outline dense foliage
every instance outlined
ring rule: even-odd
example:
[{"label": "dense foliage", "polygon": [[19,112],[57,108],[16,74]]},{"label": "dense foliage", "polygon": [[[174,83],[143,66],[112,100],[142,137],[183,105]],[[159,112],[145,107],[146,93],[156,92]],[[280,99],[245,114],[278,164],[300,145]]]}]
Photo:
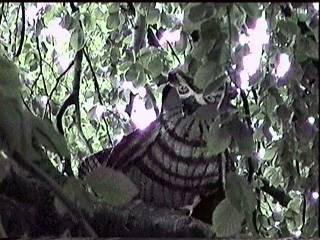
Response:
[{"label": "dense foliage", "polygon": [[[70,159],[65,142],[48,121],[57,127],[58,131],[64,135],[71,154],[71,165],[74,170],[82,157],[115,145],[124,134],[128,134],[136,127],[131,118],[134,98],[139,98],[138,88],[144,87],[146,95],[140,97],[147,109],[151,109],[158,115],[162,91],[168,71],[178,66],[190,77],[194,79],[195,86],[201,90],[214,83],[218,75],[227,74],[226,80],[237,90],[233,104],[241,121],[232,122],[232,126],[226,129],[216,125],[210,130],[212,135],[208,137],[211,151],[219,153],[228,148],[241,177],[234,175],[227,178],[227,199],[218,207],[213,216],[214,228],[218,236],[228,236],[240,233],[258,235],[262,237],[280,237],[294,234],[312,238],[318,234],[318,184],[319,74],[319,13],[312,3],[88,3],[54,3],[50,4],[30,3],[0,3],[0,46],[2,58],[0,65],[0,148],[8,153],[18,152],[24,156],[35,158],[33,139],[50,151],[49,155],[54,166],[59,167],[63,157]],[[268,39],[260,44],[259,59],[244,58],[255,51],[250,43],[240,43],[243,36],[248,36],[255,27],[262,28],[258,23],[260,18],[266,19]],[[291,67],[282,77],[277,72],[282,54],[288,54]],[[167,31],[179,31],[178,41],[161,41]],[[247,74],[247,79],[240,74],[248,64],[258,67]],[[20,94],[17,70],[5,60],[3,55],[18,67],[22,86]],[[0,169],[0,182],[6,170]],[[242,130],[248,128],[251,134]],[[246,223],[240,224],[245,217]],[[128,82],[134,84],[130,88]]]}]

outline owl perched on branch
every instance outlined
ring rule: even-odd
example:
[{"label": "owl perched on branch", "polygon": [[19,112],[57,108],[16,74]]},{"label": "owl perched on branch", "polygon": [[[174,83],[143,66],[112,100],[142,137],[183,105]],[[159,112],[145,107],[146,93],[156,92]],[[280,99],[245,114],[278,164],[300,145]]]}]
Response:
[{"label": "owl perched on branch", "polygon": [[168,84],[163,90],[161,115],[144,130],[137,130],[125,137],[111,150],[105,150],[89,157],[80,165],[79,176],[83,177],[97,167],[103,165],[123,172],[135,183],[139,190],[139,198],[156,205],[179,209],[193,206],[193,216],[210,223],[213,210],[224,197],[224,188],[223,184],[225,173],[233,170],[233,163],[229,157],[224,154],[215,155],[210,152],[207,145],[207,137],[209,133],[209,129],[218,115],[226,111],[229,106],[227,85],[224,77],[218,78],[202,92],[193,86],[193,80],[184,74],[178,68],[168,74]]}]

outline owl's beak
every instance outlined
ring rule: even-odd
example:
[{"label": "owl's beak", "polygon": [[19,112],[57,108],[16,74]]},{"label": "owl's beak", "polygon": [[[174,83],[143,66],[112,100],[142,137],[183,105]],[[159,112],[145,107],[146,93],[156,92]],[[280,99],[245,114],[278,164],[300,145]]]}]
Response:
[{"label": "owl's beak", "polygon": [[189,96],[189,97],[183,100],[183,111],[185,115],[189,115],[193,114],[193,112],[201,106],[197,101],[194,96]]}]

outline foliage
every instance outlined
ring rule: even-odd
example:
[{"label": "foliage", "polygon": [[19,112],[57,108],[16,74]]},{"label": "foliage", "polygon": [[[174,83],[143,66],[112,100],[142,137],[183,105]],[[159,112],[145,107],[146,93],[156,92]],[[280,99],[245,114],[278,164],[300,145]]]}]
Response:
[{"label": "foliage", "polygon": [[[236,88],[239,94],[232,102],[237,110],[221,115],[210,129],[208,140],[209,150],[217,154],[228,149],[236,164],[238,174],[248,179],[251,187],[247,191],[237,189],[227,192],[228,198],[219,205],[213,217],[223,216],[221,210],[228,212],[230,218],[241,219],[243,214],[249,227],[234,225],[220,225],[215,227],[220,236],[234,235],[240,232],[246,234],[258,234],[263,237],[277,237],[288,236],[293,232],[301,232],[302,237],[315,237],[318,230],[316,223],[318,200],[312,198],[312,192],[318,192],[318,140],[319,118],[318,113],[319,89],[319,43],[318,12],[311,3],[108,3],[81,3],[75,4],[63,3],[44,4],[36,3],[0,3],[0,47],[3,54],[18,66],[23,88],[19,89],[18,72],[2,57],[0,61],[0,148],[9,152],[15,150],[32,159],[37,157],[32,144],[33,137],[48,150],[68,157],[67,143],[72,157],[72,166],[76,167],[82,157],[114,145],[118,138],[132,129],[129,116],[119,110],[130,104],[130,93],[136,94],[135,90],[126,88],[124,83],[132,82],[135,87],[147,87],[151,90],[143,99],[146,106],[153,106],[150,99],[160,100],[163,80],[169,71],[182,63],[182,71],[194,80],[195,87],[205,90],[215,84],[219,76],[227,72],[228,78],[223,81]],[[240,74],[244,67],[243,59],[251,50],[247,44],[239,44],[240,36],[253,29],[257,18],[265,18],[268,25],[269,43],[264,44],[258,68],[248,79],[249,88],[242,88]],[[152,42],[148,37],[148,43],[135,29],[145,29],[159,37],[162,29],[181,30],[179,41],[161,46]],[[71,95],[76,107],[71,107],[63,114],[62,123],[66,142],[52,127],[62,106]],[[276,73],[281,53],[288,53],[291,64],[289,71],[280,78]],[[280,188],[291,198],[289,204],[279,204],[279,200],[264,191],[273,187]],[[244,204],[242,213],[233,198],[246,203],[245,196],[254,189],[257,202],[256,209]],[[65,38],[61,38],[53,31],[46,31],[52,25],[61,28]],[[230,177],[227,187],[235,188],[236,177]],[[137,15],[141,18],[140,27],[134,26]],[[183,21],[178,21],[177,14],[183,14]],[[82,50],[84,55],[83,60],[78,57]],[[35,11],[33,18],[27,13]],[[215,146],[220,137],[221,145]]]}]

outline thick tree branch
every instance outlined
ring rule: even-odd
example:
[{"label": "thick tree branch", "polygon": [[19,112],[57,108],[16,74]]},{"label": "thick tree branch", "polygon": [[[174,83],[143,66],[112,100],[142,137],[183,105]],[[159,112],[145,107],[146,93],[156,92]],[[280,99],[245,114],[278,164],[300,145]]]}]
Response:
[{"label": "thick tree branch", "polygon": [[[182,212],[164,208],[160,208],[144,202],[140,200],[135,200],[127,205],[120,208],[112,207],[94,200],[89,201],[95,206],[94,211],[90,214],[84,210],[85,218],[93,228],[99,237],[213,237],[214,235],[211,226],[196,219],[188,216]],[[36,221],[25,229],[28,233],[38,234],[34,230],[40,227],[43,234],[59,236],[68,229],[73,232],[71,236],[78,237],[86,235],[79,226],[83,224],[80,221],[75,221],[81,223],[77,226],[70,222],[65,223],[66,216],[53,214],[57,207],[53,205],[52,189],[47,180],[42,181],[38,181],[38,177],[36,178],[31,177],[23,172],[17,167],[13,168],[15,174],[6,178],[4,184],[0,189],[4,189],[3,193],[8,194],[8,197],[16,199],[21,204],[26,204],[26,210],[30,209],[30,213],[29,220],[34,217]],[[75,216],[80,220],[79,213],[76,209]],[[38,221],[38,218],[43,219],[48,222]],[[32,172],[32,175],[37,176],[37,173]],[[43,209],[50,209],[46,213]],[[77,233],[71,230],[78,229]],[[36,237],[41,237],[38,235],[30,235]]]},{"label": "thick tree branch", "polygon": [[24,169],[31,173],[37,178],[45,185],[49,187],[61,201],[68,211],[72,217],[74,222],[80,222],[91,236],[95,237],[97,236],[93,229],[91,227],[87,222],[81,212],[77,209],[72,201],[66,196],[65,195],[58,184],[54,181],[43,171],[35,165],[35,164],[28,160],[23,158],[19,153],[15,151],[12,156],[13,159]]}]

